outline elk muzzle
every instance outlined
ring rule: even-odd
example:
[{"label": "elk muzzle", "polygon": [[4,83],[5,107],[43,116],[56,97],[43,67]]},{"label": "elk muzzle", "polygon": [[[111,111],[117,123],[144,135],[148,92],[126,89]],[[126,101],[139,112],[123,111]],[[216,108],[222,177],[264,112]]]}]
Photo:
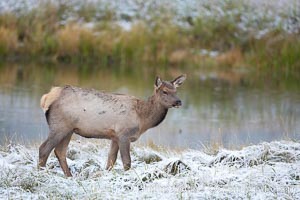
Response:
[{"label": "elk muzzle", "polygon": [[173,103],[173,107],[178,108],[182,105],[182,104],[181,100],[176,100],[174,104]]}]

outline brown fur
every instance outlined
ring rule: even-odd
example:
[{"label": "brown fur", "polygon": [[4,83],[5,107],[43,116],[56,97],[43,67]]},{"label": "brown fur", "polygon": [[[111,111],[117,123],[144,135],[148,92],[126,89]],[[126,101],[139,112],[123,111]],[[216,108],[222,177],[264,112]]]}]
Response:
[{"label": "brown fur", "polygon": [[163,81],[159,78],[156,78],[154,94],[146,100],[141,100],[131,96],[125,95],[105,93],[89,89],[83,89],[71,86],[59,87],[53,87],[49,93],[42,96],[41,101],[41,106],[45,113],[50,130],[48,138],[39,148],[39,167],[45,167],[49,155],[53,149],[66,176],[71,176],[66,159],[66,151],[73,132],[87,138],[102,138],[111,140],[111,145],[106,168],[111,169],[115,162],[119,151],[120,151],[124,169],[127,170],[131,167],[130,148],[130,143],[135,141],[148,129],[156,126],[163,121],[169,108],[181,106],[181,101],[176,95],[176,88],[182,84],[186,77],[183,74],[172,81]]}]

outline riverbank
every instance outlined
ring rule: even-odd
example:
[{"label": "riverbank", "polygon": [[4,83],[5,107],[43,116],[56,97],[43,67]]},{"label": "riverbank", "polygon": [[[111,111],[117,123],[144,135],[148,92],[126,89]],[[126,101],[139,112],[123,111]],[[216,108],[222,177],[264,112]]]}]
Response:
[{"label": "riverbank", "polygon": [[141,147],[133,145],[131,152],[132,158],[132,169],[124,173],[119,157],[115,168],[111,171],[104,170],[109,144],[79,141],[71,141],[68,152],[68,162],[74,177],[69,179],[64,177],[57,160],[53,155],[49,158],[46,170],[37,171],[38,147],[25,147],[21,145],[9,145],[1,147],[0,156],[0,199],[97,199],[101,198],[106,199],[127,199],[146,198],[155,199],[159,198],[186,199],[191,198],[204,199],[297,199],[300,195],[300,176],[299,172],[300,158],[300,143],[291,141],[265,142],[257,145],[247,146],[240,150],[233,150],[219,149],[212,151],[208,149],[201,151],[192,150],[174,151],[163,149],[156,146],[151,147]]},{"label": "riverbank", "polygon": [[300,66],[297,58],[300,53],[300,40],[299,36],[300,26],[298,11],[300,5],[297,1],[286,0],[283,8],[280,1],[269,3],[265,1],[200,1],[187,0],[184,4],[180,1],[151,1],[144,3],[132,0],[117,4],[106,1],[88,1],[84,3],[76,0],[66,2],[62,1],[37,1],[33,0],[20,3],[1,3],[0,8],[0,58],[8,60],[45,60],[49,62],[78,63],[100,63],[104,65],[129,65],[192,66],[200,67],[205,66],[247,67],[275,69],[282,68],[288,71],[296,71]]}]

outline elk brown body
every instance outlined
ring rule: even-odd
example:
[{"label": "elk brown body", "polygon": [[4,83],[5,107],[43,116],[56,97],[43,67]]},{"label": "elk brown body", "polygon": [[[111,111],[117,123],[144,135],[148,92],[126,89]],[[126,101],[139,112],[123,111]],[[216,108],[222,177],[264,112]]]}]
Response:
[{"label": "elk brown body", "polygon": [[112,140],[107,162],[106,169],[110,170],[113,166],[116,160],[119,149],[120,151],[124,169],[127,170],[131,168],[130,147],[130,143],[135,141],[148,129],[156,126],[163,121],[169,108],[181,106],[181,101],[176,95],[176,88],[184,82],[186,75],[182,75],[171,81],[163,81],[157,77],[155,83],[154,94],[146,100],[141,100],[132,96],[121,94],[106,93],[91,89],[84,89],[72,86],[54,87],[49,92],[41,97],[41,106],[44,111],[49,127],[49,134],[47,140],[39,147],[39,167],[45,167],[49,155],[53,149],[63,171],[66,176],[72,176],[67,164],[66,157],[67,147],[70,141],[72,134],[74,133],[87,138],[100,138]]}]

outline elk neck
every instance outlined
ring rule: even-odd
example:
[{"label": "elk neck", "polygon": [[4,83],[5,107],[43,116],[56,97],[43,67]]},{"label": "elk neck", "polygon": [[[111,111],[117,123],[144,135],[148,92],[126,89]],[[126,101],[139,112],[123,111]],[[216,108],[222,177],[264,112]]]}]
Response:
[{"label": "elk neck", "polygon": [[156,94],[154,94],[145,101],[141,100],[138,102],[137,111],[142,123],[141,124],[141,128],[142,132],[146,131],[148,129],[156,126],[160,124],[165,118],[168,111],[168,108],[165,107],[160,103],[155,95]]}]

